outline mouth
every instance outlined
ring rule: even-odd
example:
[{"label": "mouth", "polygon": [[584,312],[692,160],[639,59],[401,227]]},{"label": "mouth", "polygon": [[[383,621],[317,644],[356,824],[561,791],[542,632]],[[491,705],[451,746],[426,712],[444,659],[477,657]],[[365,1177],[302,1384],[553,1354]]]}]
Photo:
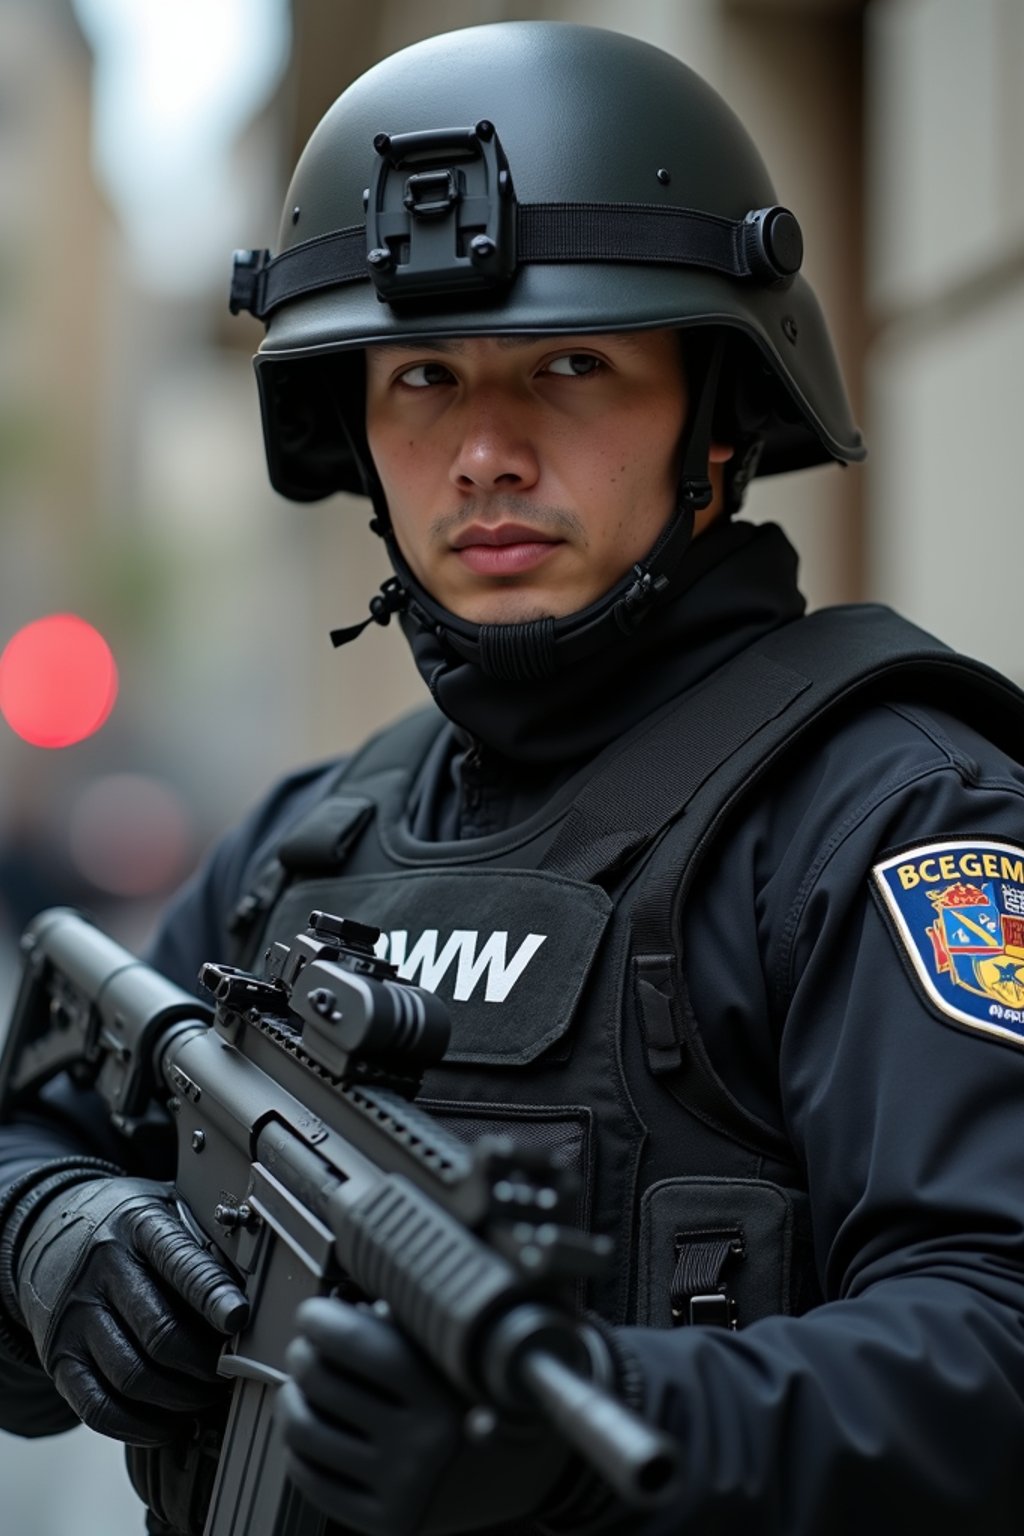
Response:
[{"label": "mouth", "polygon": [[496,548],[520,544],[561,542],[552,535],[548,535],[530,526],[513,523],[503,523],[494,525],[471,524],[460,532],[451,542],[451,547],[457,551],[474,546]]},{"label": "mouth", "polygon": [[513,576],[532,569],[550,556],[565,541],[526,525],[504,523],[495,525],[472,524],[457,534],[450,547],[463,564],[477,576]]}]

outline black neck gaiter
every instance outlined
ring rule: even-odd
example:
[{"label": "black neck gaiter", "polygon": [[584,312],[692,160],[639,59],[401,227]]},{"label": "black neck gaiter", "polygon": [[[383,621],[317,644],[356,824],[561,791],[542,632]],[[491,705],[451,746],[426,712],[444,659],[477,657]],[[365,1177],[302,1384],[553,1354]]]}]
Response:
[{"label": "black neck gaiter", "polygon": [[602,652],[537,682],[498,681],[453,653],[436,633],[404,614],[401,621],[417,666],[440,709],[464,736],[510,763],[542,768],[578,761],[601,750],[665,702],[703,678],[763,633],[803,614],[805,603],[796,586],[797,556],[778,527],[722,521],[715,523],[689,547],[673,583],[675,593],[630,634],[615,634]]}]

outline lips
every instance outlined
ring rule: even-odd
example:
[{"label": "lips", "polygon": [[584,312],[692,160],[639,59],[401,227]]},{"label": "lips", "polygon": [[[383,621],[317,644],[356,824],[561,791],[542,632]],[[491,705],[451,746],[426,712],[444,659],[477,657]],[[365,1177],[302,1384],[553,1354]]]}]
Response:
[{"label": "lips", "polygon": [[506,523],[493,526],[473,524],[461,531],[452,541],[451,547],[457,551],[472,546],[499,547],[518,544],[544,544],[561,542],[555,537],[544,533],[530,526],[511,523]]},{"label": "lips", "polygon": [[529,571],[547,559],[565,542],[561,539],[545,534],[532,527],[513,523],[505,523],[492,526],[473,524],[460,532],[450,546],[462,564],[476,576],[488,578],[517,576]]}]

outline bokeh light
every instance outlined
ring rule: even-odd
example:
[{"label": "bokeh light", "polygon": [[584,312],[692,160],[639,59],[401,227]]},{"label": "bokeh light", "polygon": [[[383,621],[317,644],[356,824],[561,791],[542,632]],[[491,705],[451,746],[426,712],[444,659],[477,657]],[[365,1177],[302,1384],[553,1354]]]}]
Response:
[{"label": "bokeh light", "polygon": [[93,626],[73,614],[60,614],[41,618],[23,627],[10,639],[0,656],[0,713],[14,732],[30,744],[46,748],[62,748],[80,742],[101,728],[115,704],[118,686],[117,668],[106,640]]},{"label": "bokeh light", "polygon": [[178,883],[190,866],[195,834],[193,819],[177,790],[160,779],[145,774],[115,773],[96,779],[84,789],[72,809],[68,830],[70,855],[78,873],[103,892],[125,899],[161,895]]}]

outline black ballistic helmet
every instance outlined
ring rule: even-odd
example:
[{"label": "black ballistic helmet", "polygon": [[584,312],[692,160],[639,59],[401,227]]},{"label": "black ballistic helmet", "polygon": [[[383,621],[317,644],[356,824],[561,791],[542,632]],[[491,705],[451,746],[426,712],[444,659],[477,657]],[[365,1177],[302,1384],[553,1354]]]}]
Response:
[{"label": "black ballistic helmet", "polygon": [[231,304],[267,322],[256,365],[271,482],[284,497],[308,502],[338,491],[366,491],[362,379],[358,350],[380,341],[512,333],[564,334],[675,327],[722,338],[715,431],[736,444],[730,492],[736,506],[751,475],[864,458],[820,308],[800,269],[803,243],[795,215],[780,205],[760,155],[736,116],[707,84],[674,57],[638,40],[592,27],[535,21],[477,26],[420,42],[379,63],[344,91],[319,124],[300,159],[286,199],[275,258],[267,251],[236,252]]}]

